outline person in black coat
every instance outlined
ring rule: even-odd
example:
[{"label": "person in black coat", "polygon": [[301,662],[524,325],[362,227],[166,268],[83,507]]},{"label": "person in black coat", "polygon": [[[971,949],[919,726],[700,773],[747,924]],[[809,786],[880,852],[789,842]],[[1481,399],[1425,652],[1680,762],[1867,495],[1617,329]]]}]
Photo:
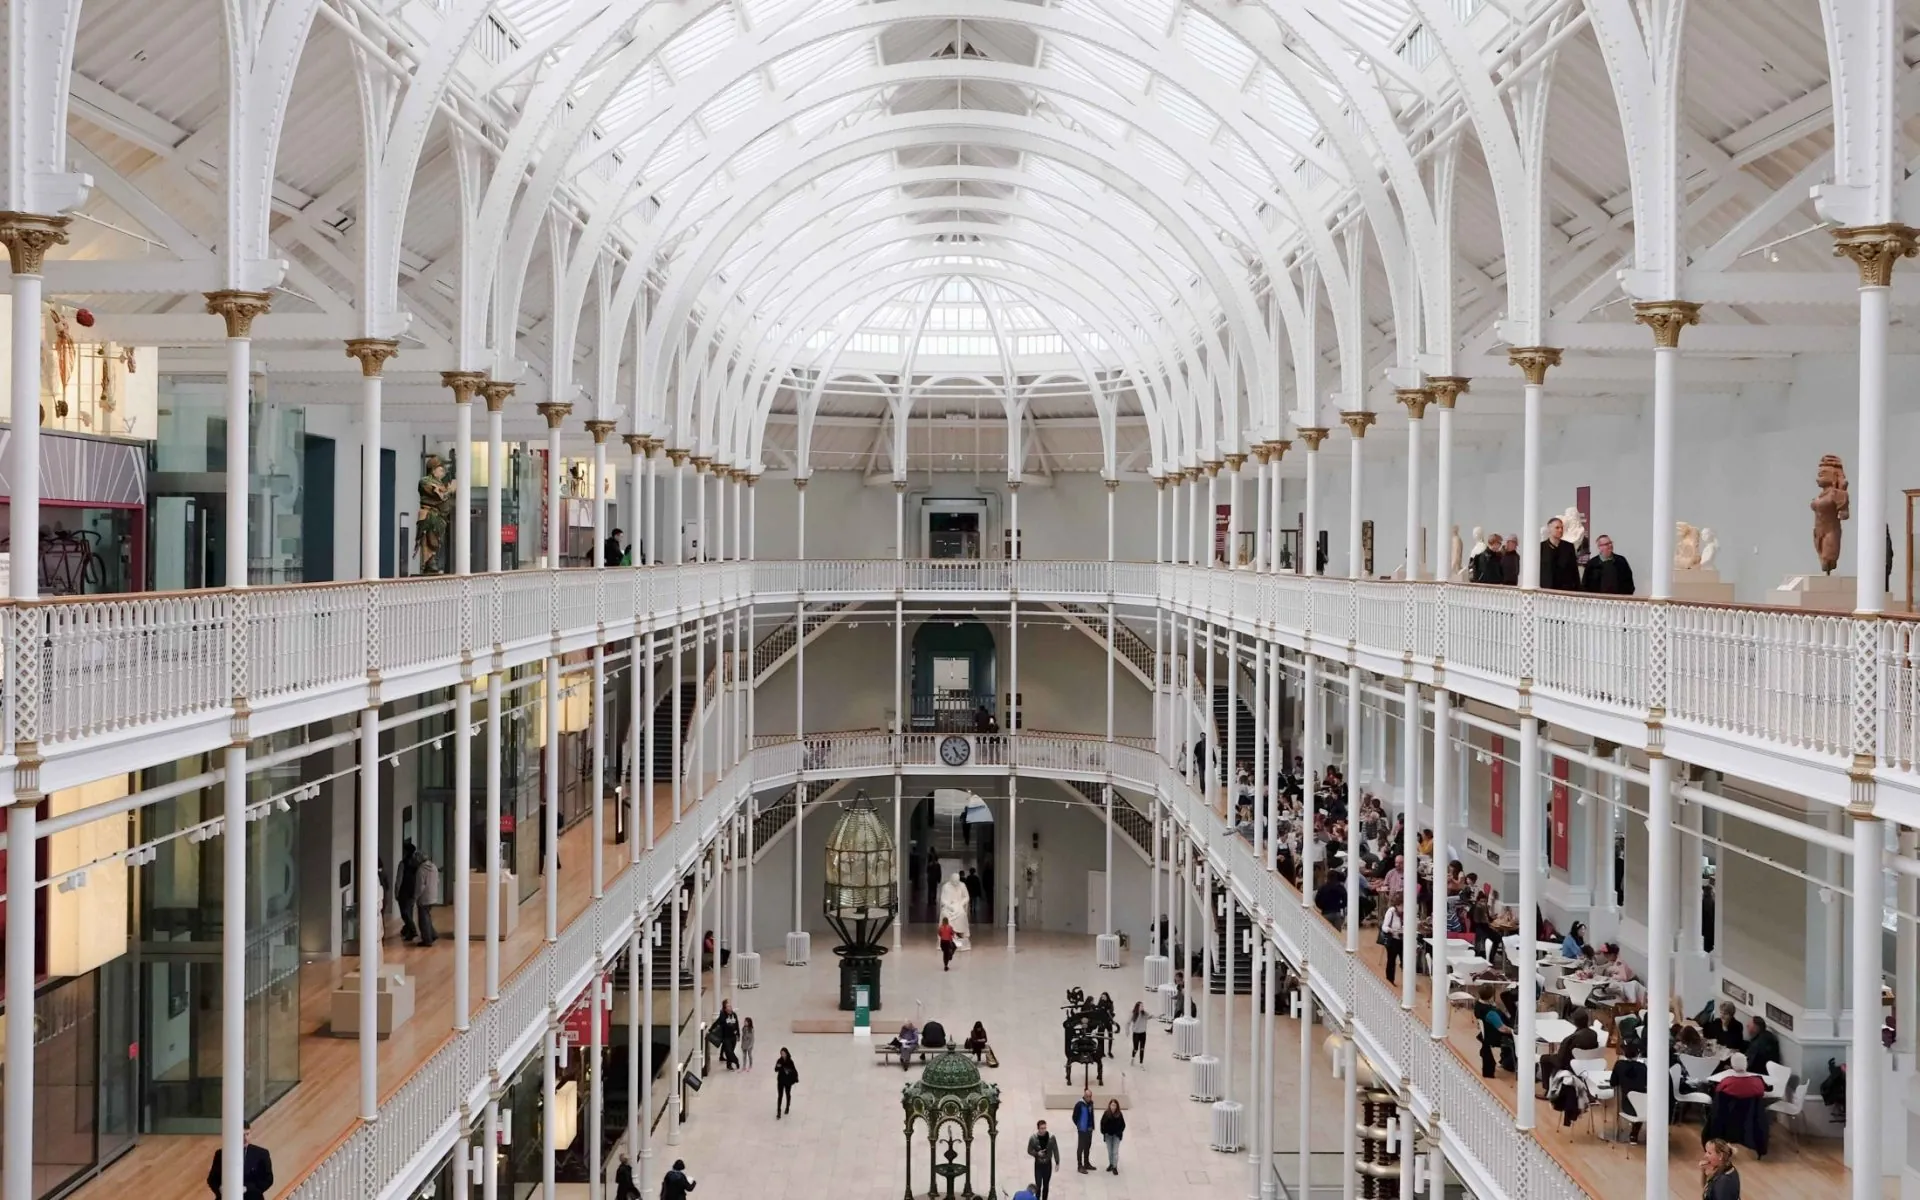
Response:
[{"label": "person in black coat", "polygon": [[[271,1155],[265,1147],[254,1145],[251,1140],[251,1122],[243,1125],[243,1163],[242,1178],[243,1200],[263,1200],[274,1181]],[[216,1200],[222,1196],[222,1151],[216,1149],[207,1179],[208,1186]]]},{"label": "person in black coat", "polygon": [[1497,582],[1510,586],[1517,586],[1520,580],[1521,558],[1518,549],[1519,540],[1517,534],[1506,539],[1506,547],[1500,554],[1501,575]]},{"label": "person in black coat", "polygon": [[788,1049],[782,1046],[774,1068],[777,1088],[776,1105],[776,1119],[790,1111],[792,1090],[799,1080],[799,1074]]},{"label": "person in black coat", "polygon": [[1498,584],[1504,581],[1502,561],[1504,550],[1501,534],[1493,533],[1486,536],[1484,549],[1474,555],[1469,563],[1470,581],[1481,584]]},{"label": "person in black coat", "polygon": [[620,565],[624,556],[624,552],[620,541],[623,530],[616,527],[606,539],[603,546],[603,561],[600,565],[611,567]]},{"label": "person in black coat", "polygon": [[[1637,1093],[1644,1094],[1648,1093],[1648,1071],[1644,1056],[1644,1044],[1638,1037],[1623,1039],[1620,1055],[1613,1064],[1610,1075],[1610,1086],[1623,1105],[1628,1095]],[[1641,1125],[1632,1125],[1630,1137],[1637,1144],[1641,1139]],[[1634,1115],[1644,1118],[1649,1114],[1635,1110]],[[1647,1103],[1653,1103],[1653,1097],[1648,1095]]]},{"label": "person in black coat", "polygon": [[615,1174],[616,1190],[614,1200],[640,1200],[641,1194],[635,1182],[629,1154],[623,1150]]},{"label": "person in black coat", "polygon": [[416,846],[410,839],[403,843],[403,852],[397,868],[394,883],[394,896],[399,908],[402,923],[401,934],[404,941],[413,942],[417,936],[415,921],[415,902],[420,856]]},{"label": "person in black coat", "polygon": [[1747,1048],[1747,1038],[1731,1001],[1720,1001],[1716,1015],[1701,1025],[1701,1033],[1707,1039],[1716,1043],[1728,1052],[1743,1051]]},{"label": "person in black coat", "polygon": [[1765,1019],[1756,1015],[1750,1019],[1748,1026],[1748,1038],[1745,1051],[1748,1061],[1748,1069],[1754,1074],[1765,1075],[1768,1065],[1782,1061],[1780,1044],[1777,1036],[1767,1026]]},{"label": "person in black coat", "polygon": [[659,1195],[661,1200],[686,1200],[697,1184],[688,1178],[685,1172],[684,1160],[676,1159],[663,1179]]},{"label": "person in black coat", "polygon": [[1597,553],[1590,557],[1584,569],[1583,588],[1589,593],[1630,596],[1635,592],[1634,577],[1628,560],[1614,553],[1612,539],[1607,535],[1600,535],[1596,541]]},{"label": "person in black coat", "polygon": [[1580,572],[1576,547],[1564,540],[1564,524],[1558,517],[1548,521],[1547,537],[1540,545],[1539,576],[1538,586],[1544,589],[1575,591],[1581,590]]}]

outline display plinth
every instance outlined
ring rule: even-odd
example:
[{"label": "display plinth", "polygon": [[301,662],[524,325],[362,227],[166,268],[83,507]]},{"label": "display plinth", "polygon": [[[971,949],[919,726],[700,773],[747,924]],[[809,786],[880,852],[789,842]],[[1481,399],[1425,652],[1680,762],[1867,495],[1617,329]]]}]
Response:
[{"label": "display plinth", "polygon": [[[486,937],[486,909],[487,887],[485,872],[475,872],[469,877],[470,941],[484,941]],[[500,917],[499,922],[500,937],[504,940],[512,935],[518,926],[519,914],[515,876],[509,872],[502,872],[499,878]]]},{"label": "display plinth", "polygon": [[1804,575],[1790,577],[1770,593],[1769,603],[1786,607],[1796,607],[1829,612],[1851,612],[1855,610],[1858,597],[1856,577],[1848,575]]},{"label": "display plinth", "polygon": [[1731,604],[1735,602],[1734,585],[1721,580],[1717,569],[1710,567],[1701,567],[1686,569],[1676,568],[1673,572],[1672,599],[1697,603],[1720,604]]},{"label": "display plinth", "polygon": [[1175,1018],[1173,1022],[1173,1033],[1174,1039],[1173,1058],[1187,1060],[1194,1059],[1200,1052],[1200,1036],[1199,1023],[1195,1017],[1182,1015]]},{"label": "display plinth", "polygon": [[1096,937],[1097,964],[1100,969],[1119,969],[1121,965],[1119,939],[1115,934],[1101,934]]},{"label": "display plinth", "polygon": [[1211,1102],[1220,1098],[1220,1083],[1221,1067],[1219,1059],[1212,1055],[1197,1055],[1190,1060],[1191,1098],[1196,1101]]},{"label": "display plinth", "polygon": [[1147,991],[1157,993],[1163,984],[1169,984],[1171,979],[1171,962],[1167,956],[1159,954],[1150,954],[1144,959],[1145,987]]},{"label": "display plinth", "polygon": [[761,956],[756,952],[749,951],[738,955],[735,960],[738,976],[736,986],[743,990],[759,988],[761,980]]},{"label": "display plinth", "polygon": [[810,933],[806,931],[789,931],[786,936],[786,963],[790,966],[807,965],[810,957]]},{"label": "display plinth", "polygon": [[878,957],[844,955],[839,958],[840,997],[838,1006],[842,1011],[851,1012],[857,1008],[856,989],[863,986],[868,989],[868,1008],[874,1011],[882,1009],[881,974],[882,960]]},{"label": "display plinth", "polygon": [[1243,1106],[1237,1101],[1222,1100],[1213,1104],[1211,1112],[1211,1149],[1222,1152],[1236,1152],[1242,1147]]},{"label": "display plinth", "polygon": [[[399,965],[381,967],[377,974],[376,1035],[387,1038],[413,1016],[415,994],[413,982]],[[360,1006],[362,974],[356,970],[344,976],[339,987],[331,993],[330,1034],[341,1037],[358,1036],[360,1029]]]}]

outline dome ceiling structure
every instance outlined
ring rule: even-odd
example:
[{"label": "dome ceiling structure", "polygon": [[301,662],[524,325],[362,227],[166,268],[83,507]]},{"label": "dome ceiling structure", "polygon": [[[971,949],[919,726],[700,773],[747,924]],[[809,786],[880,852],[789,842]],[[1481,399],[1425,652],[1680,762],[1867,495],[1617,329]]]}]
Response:
[{"label": "dome ceiling structure", "polygon": [[[1636,265],[1644,207],[1622,130],[1638,7],[1614,0],[1058,0],[411,0],[262,0],[264,29],[286,20],[295,69],[275,135],[266,244],[283,269],[260,355],[287,394],[339,401],[338,337],[401,333],[388,410],[409,423],[445,420],[439,370],[470,368],[521,381],[513,428],[533,430],[532,402],[548,398],[743,469],[1170,471],[1238,453],[1355,407],[1393,415],[1392,390],[1435,374],[1475,378],[1459,435],[1496,437],[1519,413],[1519,378],[1503,355],[1526,327],[1582,353],[1549,403],[1630,408],[1647,389],[1643,331],[1631,331],[1618,273]],[[1702,0],[1686,12],[1681,231],[1720,324],[1764,328],[1708,333],[1697,385],[1713,391],[1781,377],[1784,355],[1844,340],[1846,288],[1805,285],[1830,265],[1806,189],[1832,172],[1832,97],[1816,5]],[[96,177],[67,252],[77,260],[220,256],[227,108],[221,45],[132,0],[98,0],[78,16],[70,119],[74,167]],[[104,337],[175,347],[174,370],[218,362],[193,292],[92,294]],[[1740,299],[1739,277],[1781,276]],[[187,0],[215,28],[220,8]]]}]

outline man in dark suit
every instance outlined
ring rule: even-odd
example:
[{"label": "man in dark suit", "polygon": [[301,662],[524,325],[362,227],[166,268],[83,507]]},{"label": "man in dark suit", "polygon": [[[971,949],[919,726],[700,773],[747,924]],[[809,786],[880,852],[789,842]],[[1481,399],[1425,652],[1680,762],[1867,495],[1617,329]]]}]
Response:
[{"label": "man in dark suit", "polygon": [[1515,586],[1520,582],[1521,557],[1518,551],[1519,539],[1517,534],[1505,538],[1505,549],[1501,552],[1500,559],[1502,569],[1500,583],[1510,586]]},{"label": "man in dark suit", "polygon": [[624,554],[621,544],[622,529],[615,528],[605,540],[603,548],[604,561],[600,565],[611,567],[617,566],[621,564]]},{"label": "man in dark suit", "polygon": [[1607,595],[1633,595],[1636,589],[1630,565],[1625,558],[1614,553],[1612,539],[1607,535],[1600,535],[1596,541],[1597,553],[1590,557],[1584,569],[1583,587],[1586,592]]},{"label": "man in dark suit", "polygon": [[[267,1149],[251,1142],[251,1122],[243,1124],[243,1144],[244,1148],[242,1178],[243,1200],[263,1200],[274,1181],[271,1157]],[[216,1199],[222,1196],[222,1151],[216,1149],[207,1180],[208,1186]]]},{"label": "man in dark suit", "polygon": [[1746,1049],[1748,1068],[1753,1074],[1764,1075],[1768,1064],[1781,1062],[1781,1049],[1777,1035],[1769,1029],[1763,1017],[1756,1015],[1751,1017],[1748,1026],[1748,1038]]},{"label": "man in dark suit", "polygon": [[1581,590],[1580,574],[1577,551],[1573,545],[1564,540],[1564,524],[1558,517],[1548,521],[1547,537],[1540,545],[1539,586],[1543,589],[1577,591]]}]

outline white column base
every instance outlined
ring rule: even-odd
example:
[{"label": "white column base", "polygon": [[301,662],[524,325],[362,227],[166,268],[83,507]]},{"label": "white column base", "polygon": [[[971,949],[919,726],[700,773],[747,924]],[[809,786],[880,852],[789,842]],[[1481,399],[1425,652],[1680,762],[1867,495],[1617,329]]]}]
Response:
[{"label": "white column base", "polygon": [[1118,970],[1121,966],[1119,940],[1116,934],[1101,934],[1096,936],[1097,964],[1100,969]]},{"label": "white column base", "polygon": [[1199,1025],[1196,1018],[1189,1016],[1176,1016],[1172,1022],[1174,1041],[1173,1057],[1180,1060],[1192,1060],[1200,1053]]},{"label": "white column base", "polygon": [[1144,975],[1145,989],[1150,992],[1159,992],[1164,985],[1170,986],[1172,970],[1170,959],[1164,955],[1155,954],[1147,956],[1144,960]]},{"label": "white column base", "polygon": [[807,965],[810,957],[810,933],[806,931],[791,931],[786,936],[786,964],[790,966]]},{"label": "white column base", "polygon": [[676,1092],[670,1098],[667,1113],[669,1125],[667,1140],[668,1146],[677,1146],[681,1144],[681,1101],[678,1091],[678,1078],[675,1082]]},{"label": "white column base", "polygon": [[1017,924],[1013,921],[1009,921],[1006,926],[1006,947],[1010,952],[1016,949],[1017,935]]},{"label": "white column base", "polygon": [[761,956],[756,952],[744,952],[735,956],[733,961],[737,971],[736,989],[746,990],[759,988],[761,979]]},{"label": "white column base", "polygon": [[1242,1104],[1229,1100],[1220,1100],[1213,1104],[1211,1112],[1211,1149],[1221,1152],[1236,1152],[1241,1148],[1244,1112]]},{"label": "white column base", "polygon": [[1190,1086],[1190,1098],[1202,1102],[1211,1102],[1219,1099],[1220,1087],[1220,1061],[1216,1056],[1202,1054],[1191,1057]]},{"label": "white column base", "polygon": [[1177,1009],[1177,990],[1171,982],[1164,982],[1156,989],[1159,999],[1161,1023],[1171,1026],[1177,1018],[1183,1015]]}]

